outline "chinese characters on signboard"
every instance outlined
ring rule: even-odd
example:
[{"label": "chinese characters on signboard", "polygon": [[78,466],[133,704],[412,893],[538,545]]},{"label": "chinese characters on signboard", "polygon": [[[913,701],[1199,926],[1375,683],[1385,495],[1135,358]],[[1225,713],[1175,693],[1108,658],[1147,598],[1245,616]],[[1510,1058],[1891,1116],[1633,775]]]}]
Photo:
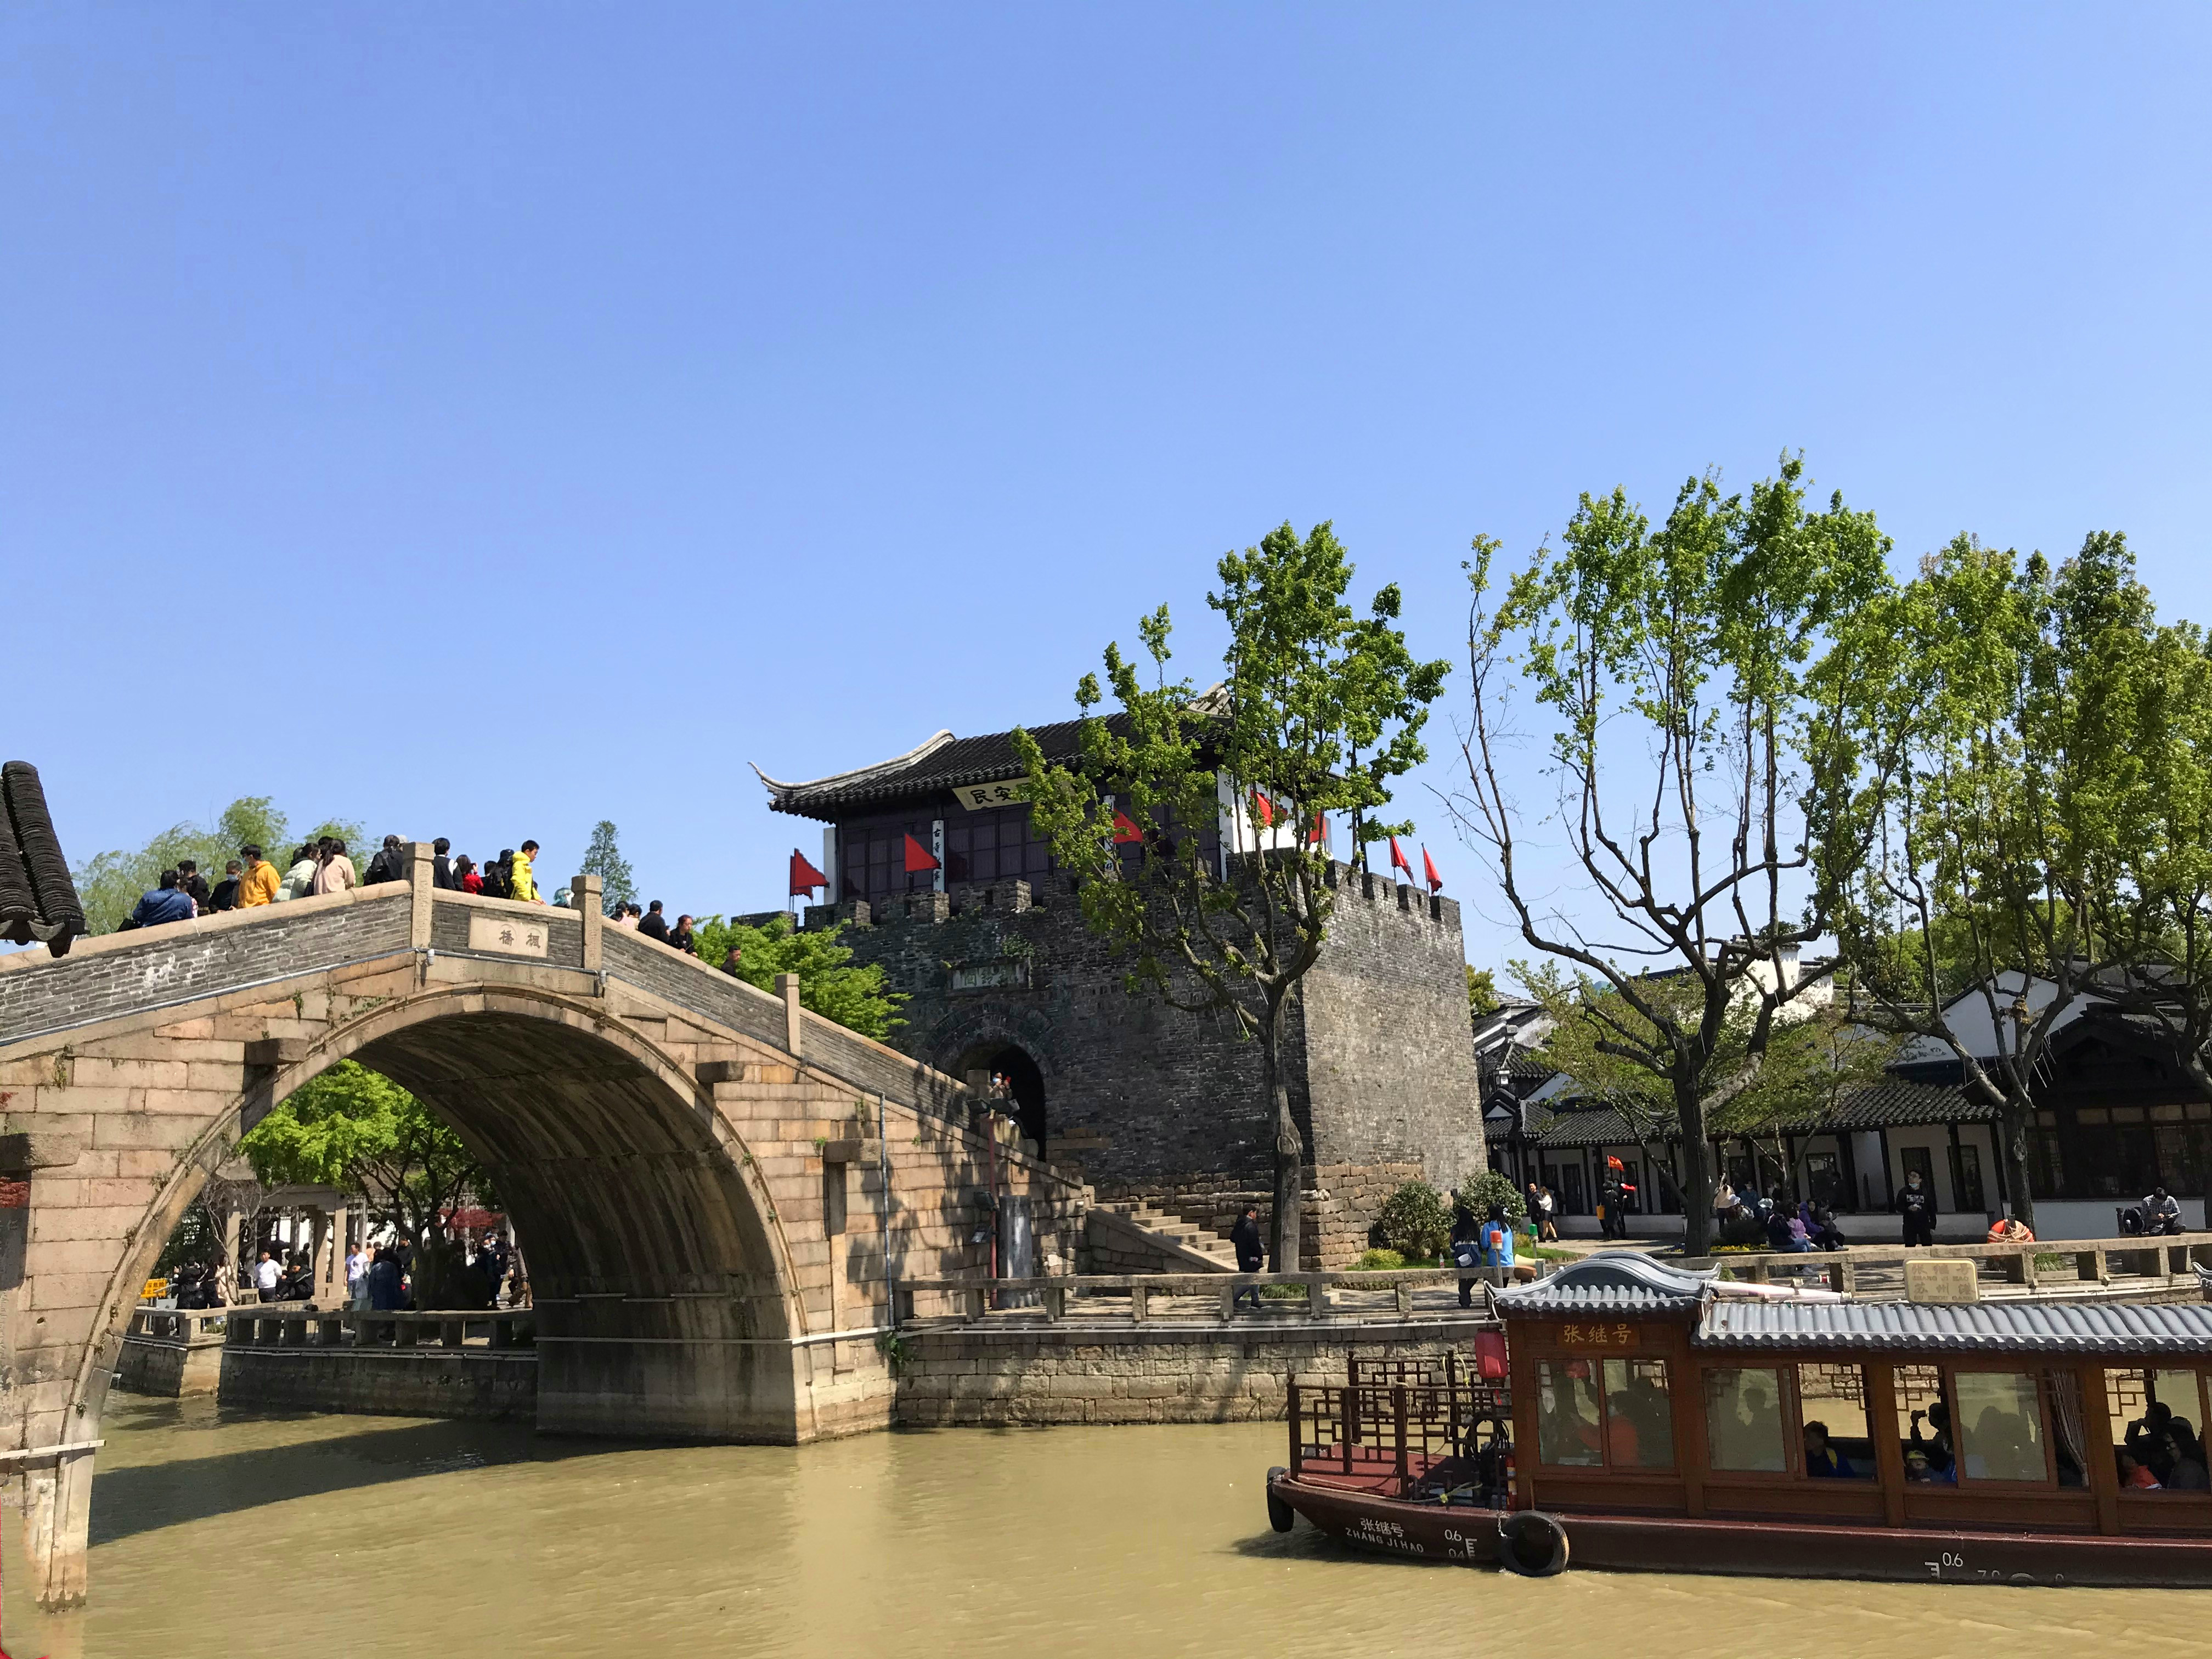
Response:
[{"label": "chinese characters on signboard", "polygon": [[472,915],[470,919],[469,949],[475,951],[544,958],[547,955],[548,924],[532,918],[506,915]]},{"label": "chinese characters on signboard", "polygon": [[1026,778],[1009,780],[958,787],[953,791],[964,809],[973,811],[1026,803],[1031,799]]}]

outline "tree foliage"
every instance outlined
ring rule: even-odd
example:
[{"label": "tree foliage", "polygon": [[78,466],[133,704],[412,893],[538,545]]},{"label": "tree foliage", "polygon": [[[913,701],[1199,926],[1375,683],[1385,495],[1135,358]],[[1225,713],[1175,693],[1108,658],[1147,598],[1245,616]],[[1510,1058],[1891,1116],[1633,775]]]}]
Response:
[{"label": "tree foliage", "polygon": [[[1583,498],[1558,551],[1540,547],[1496,599],[1492,576],[1498,544],[1475,538],[1469,630],[1472,716],[1464,748],[1469,786],[1454,802],[1464,834],[1489,862],[1526,942],[1610,988],[1634,1019],[1598,1038],[1599,1049],[1662,1087],[1684,1141],[1690,1249],[1705,1248],[1711,1174],[1704,1154],[1711,1112],[1753,1081],[1783,1010],[1800,994],[1790,950],[1820,935],[1821,918],[1804,913],[1810,734],[1829,722],[1857,636],[1839,625],[1887,587],[1887,540],[1870,517],[1832,496],[1826,509],[1808,508],[1802,459],[1784,455],[1778,476],[1725,498],[1714,475],[1689,479],[1657,529],[1619,490]],[[1516,678],[1551,718],[1546,750],[1558,792],[1551,821],[1568,848],[1583,921],[1562,908],[1553,873],[1523,867],[1528,834],[1505,775]]]},{"label": "tree foliage", "polygon": [[2152,605],[2122,537],[2098,532],[2060,568],[1960,537],[1925,562],[1914,581],[1876,599],[1854,623],[1864,642],[1840,703],[1844,717],[1824,734],[1823,904],[1853,972],[1859,1014],[1872,1024],[1943,1045],[1960,1064],[1968,1087],[1998,1107],[2008,1188],[2019,1215],[2032,1224],[2033,1085],[2060,1025],[2089,996],[2143,959],[2161,930],[2156,881],[2144,881],[2143,847],[2159,844],[2157,787],[2185,769],[2160,721],[2159,636]]},{"label": "tree foliage", "polygon": [[288,867],[299,841],[332,835],[358,848],[365,836],[359,823],[327,818],[301,837],[293,836],[287,817],[267,796],[235,799],[207,826],[183,821],[160,833],[137,851],[111,850],[99,854],[76,866],[72,873],[92,933],[111,933],[128,916],[144,892],[157,886],[161,872],[191,859],[211,885],[221,880],[225,865],[243,844],[258,844],[280,872]]},{"label": "tree foliage", "polygon": [[620,906],[635,901],[636,890],[631,866],[618,849],[617,825],[611,820],[600,820],[595,824],[579,873],[599,875],[602,882],[603,911],[607,915],[614,915]]},{"label": "tree foliage", "polygon": [[1452,1224],[1451,1206],[1436,1188],[1422,1181],[1408,1181],[1396,1188],[1382,1205],[1374,1225],[1374,1236],[1384,1248],[1395,1250],[1409,1260],[1436,1258],[1449,1241]]},{"label": "tree foliage", "polygon": [[[1448,665],[1414,661],[1396,624],[1401,599],[1395,586],[1379,590],[1364,617],[1345,601],[1353,567],[1327,523],[1302,538],[1286,522],[1243,553],[1224,556],[1209,602],[1229,625],[1224,681],[1202,696],[1187,678],[1168,678],[1171,625],[1165,606],[1139,622],[1152,683],[1115,643],[1105,649],[1106,681],[1121,708],[1111,720],[1095,714],[1104,696],[1097,676],[1085,675],[1076,693],[1083,715],[1079,754],[1072,766],[1050,763],[1026,731],[1013,736],[1030,781],[1032,826],[1075,883],[1085,921],[1128,962],[1127,988],[1183,1009],[1221,1015],[1257,1042],[1263,1097],[1269,1102],[1274,1164],[1273,1260],[1297,1261],[1304,1149],[1281,1063],[1283,1009],[1319,953],[1334,901],[1322,815],[1347,817],[1355,845],[1406,828],[1378,819],[1394,781],[1426,757],[1419,736]],[[1218,824],[1231,844],[1217,855],[1209,830]]]},{"label": "tree foliage", "polygon": [[801,1005],[811,1011],[870,1038],[884,1042],[905,1022],[897,1016],[908,996],[889,989],[883,965],[851,966],[853,950],[839,943],[843,924],[825,929],[794,930],[788,916],[778,915],[759,927],[713,916],[695,928],[696,954],[702,962],[720,969],[733,945],[740,951],[740,978],[760,989],[773,992],[779,974],[798,975]]},{"label": "tree foliage", "polygon": [[1494,972],[1489,969],[1478,969],[1469,964],[1466,969],[1467,988],[1470,1016],[1478,1018],[1498,1012],[1502,1006],[1496,987]]},{"label": "tree foliage", "polygon": [[1510,1177],[1497,1170],[1486,1170],[1462,1184],[1455,1194],[1458,1206],[1478,1220],[1486,1219],[1493,1208],[1502,1209],[1510,1222],[1523,1221],[1528,1214],[1525,1198]]},{"label": "tree foliage", "polygon": [[444,1237],[444,1220],[467,1194],[495,1205],[489,1178],[451,1127],[401,1085],[350,1060],[342,1060],[296,1089],[245,1136],[240,1148],[264,1184],[322,1185],[359,1193],[396,1224],[414,1245],[411,1270],[417,1307],[442,1307],[452,1261]]}]

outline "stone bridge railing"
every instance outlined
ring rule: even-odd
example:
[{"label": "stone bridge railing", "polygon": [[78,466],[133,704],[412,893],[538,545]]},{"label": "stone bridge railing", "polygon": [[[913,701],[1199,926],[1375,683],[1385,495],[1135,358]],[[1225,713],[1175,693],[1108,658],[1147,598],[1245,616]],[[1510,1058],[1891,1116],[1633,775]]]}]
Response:
[{"label": "stone bridge railing", "polygon": [[[1449,1268],[1376,1271],[1166,1274],[1088,1274],[1026,1279],[941,1278],[902,1279],[898,1287],[900,1329],[981,1322],[1008,1314],[1056,1324],[1063,1321],[1126,1325],[1168,1324],[1220,1326],[1253,1318],[1237,1309],[1237,1297],[1261,1291],[1264,1315],[1333,1321],[1395,1321],[1413,1317],[1462,1318],[1455,1293],[1462,1279],[1503,1286],[1512,1278],[1511,1268]],[[1532,1263],[1536,1277],[1555,1271],[1557,1262]]]},{"label": "stone bridge railing", "polygon": [[535,1343],[536,1314],[531,1308],[477,1311],[322,1310],[309,1305],[263,1304],[227,1310],[226,1346],[234,1348],[342,1349],[355,1352],[436,1348],[478,1350],[501,1352],[531,1349]]}]

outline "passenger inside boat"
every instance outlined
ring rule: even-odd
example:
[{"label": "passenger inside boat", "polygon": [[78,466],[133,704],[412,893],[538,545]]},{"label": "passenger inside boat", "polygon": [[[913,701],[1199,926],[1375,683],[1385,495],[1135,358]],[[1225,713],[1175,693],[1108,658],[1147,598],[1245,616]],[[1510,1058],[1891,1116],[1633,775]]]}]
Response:
[{"label": "passenger inside boat", "polygon": [[2168,1459],[2168,1470],[2161,1484],[2167,1488],[2182,1491],[2212,1491],[2212,1479],[2209,1479],[2203,1447],[2188,1422],[2179,1417],[2171,1418],[2164,1444]]},{"label": "passenger inside boat", "polygon": [[1955,1474],[1950,1468],[1936,1469],[1930,1463],[1928,1451],[1923,1447],[1913,1446],[1906,1449],[1904,1458],[1905,1480],[1911,1484],[1955,1485]]},{"label": "passenger inside boat", "polygon": [[2161,1489],[2161,1484],[2149,1468],[2137,1461],[2135,1455],[2125,1447],[2115,1448],[2115,1459],[2120,1487],[2124,1490],[2137,1490],[2154,1491]]},{"label": "passenger inside boat", "polygon": [[1848,1461],[1830,1442],[1827,1425],[1817,1419],[1805,1423],[1803,1429],[1804,1471],[1808,1478],[1852,1478],[1854,1473]]}]

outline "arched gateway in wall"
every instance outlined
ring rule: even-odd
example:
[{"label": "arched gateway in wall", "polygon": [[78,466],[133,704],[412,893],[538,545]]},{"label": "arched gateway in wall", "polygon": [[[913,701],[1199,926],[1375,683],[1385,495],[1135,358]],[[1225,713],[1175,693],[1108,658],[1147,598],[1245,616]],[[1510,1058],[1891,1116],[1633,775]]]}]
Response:
[{"label": "arched gateway in wall", "polygon": [[[107,1384],[139,1287],[179,1218],[252,1122],[313,1075],[348,1057],[393,1078],[445,1117],[493,1176],[529,1257],[538,1313],[539,1425],[548,1430],[789,1443],[885,1425],[891,1382],[878,1346],[896,1276],[957,1273],[986,1163],[951,1079],[633,933],[600,927],[596,878],[578,878],[583,908],[571,912],[433,890],[420,848],[411,881],[81,942],[65,961],[31,951],[0,963],[0,1471],[22,1474],[31,1553],[49,1606],[82,1599],[91,1479]],[[1081,1192],[1041,1164],[1018,1158],[1003,1176],[1071,1251]]]}]

